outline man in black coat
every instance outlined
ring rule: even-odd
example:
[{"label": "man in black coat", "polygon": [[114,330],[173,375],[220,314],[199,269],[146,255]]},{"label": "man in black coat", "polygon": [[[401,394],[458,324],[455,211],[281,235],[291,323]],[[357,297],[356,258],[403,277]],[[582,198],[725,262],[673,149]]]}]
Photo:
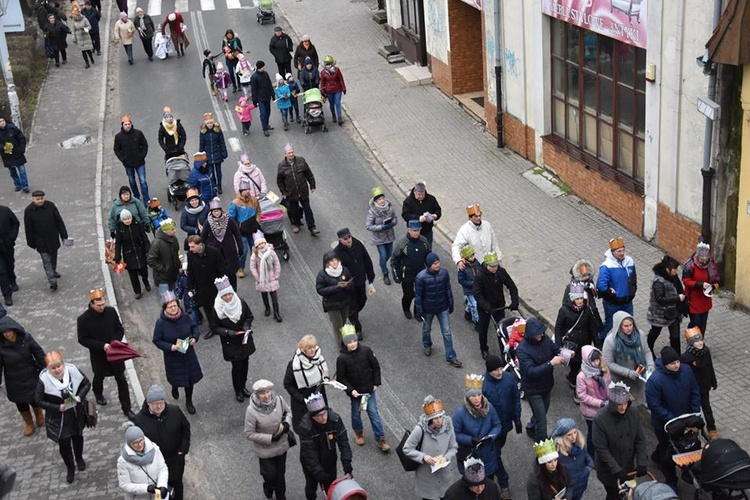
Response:
[{"label": "man in black coat", "polygon": [[89,292],[90,301],[87,310],[77,318],[77,334],[79,343],[89,350],[92,369],[93,373],[92,388],[97,403],[102,406],[107,405],[107,400],[103,393],[103,382],[106,377],[114,377],[118,387],[118,397],[123,412],[131,421],[135,415],[132,410],[128,383],[125,374],[125,362],[109,362],[106,353],[110,348],[110,343],[114,340],[122,341],[124,334],[124,329],[118,314],[114,308],[107,306],[102,288],[97,288]]},{"label": "man in black coat", "polygon": [[17,279],[15,273],[15,268],[14,249],[20,226],[18,219],[9,207],[0,205],[0,289],[4,298],[5,305],[10,306],[13,304],[12,299],[12,293],[18,290]]},{"label": "man in black coat", "polygon": [[[61,239],[68,242],[68,234],[63,220],[55,204],[45,200],[45,191],[35,190],[32,194],[32,202],[26,208],[24,212],[24,221],[27,245],[40,254],[51,291],[55,291],[58,287],[57,279],[61,277],[57,270],[57,254],[61,244]],[[73,244],[71,239],[69,244]]]},{"label": "man in black coat", "polygon": [[616,483],[618,478],[622,483],[627,479],[630,471],[636,470],[638,476],[646,475],[647,457],[646,440],[640,420],[638,409],[631,404],[633,399],[629,392],[629,388],[623,383],[617,383],[609,391],[609,404],[602,408],[593,420],[593,445],[595,449],[595,456],[597,476],[604,486],[607,494],[605,500],[617,500],[621,498]]},{"label": "man in black coat", "polygon": [[154,239],[149,249],[147,256],[147,260],[148,266],[152,268],[154,281],[158,288],[159,295],[163,296],[167,291],[174,290],[177,281],[178,275],[182,270],[182,266],[179,256],[180,246],[175,234],[175,222],[170,218],[163,220],[155,234]]},{"label": "man in black coat", "polygon": [[473,283],[473,294],[476,301],[479,320],[475,327],[479,337],[480,350],[484,360],[488,354],[487,336],[491,317],[496,321],[500,321],[505,315],[504,309],[506,304],[503,286],[509,289],[511,297],[510,310],[517,310],[519,306],[519,297],[518,290],[514,282],[505,269],[499,265],[499,259],[497,253],[491,252],[483,256],[484,263],[477,273]]},{"label": "man in black coat", "polygon": [[[395,282],[401,284],[402,290],[402,310],[407,319],[412,319],[411,304],[415,297],[414,281],[418,273],[425,269],[426,258],[431,249],[431,245],[421,234],[421,225],[417,219],[413,219],[407,222],[407,235],[395,241],[391,262]],[[416,321],[423,320],[415,313]]]},{"label": "man in black coat", "polygon": [[284,34],[281,26],[276,26],[274,29],[274,34],[271,38],[269,45],[269,52],[273,55],[278,68],[278,73],[283,77],[291,72],[291,68],[292,52],[294,49],[293,43],[290,37],[285,32]]},{"label": "man in black coat", "polygon": [[260,60],[256,62],[256,70],[251,77],[250,83],[251,91],[251,98],[254,105],[259,108],[259,113],[262,127],[265,137],[269,136],[269,130],[274,130],[269,125],[269,119],[271,111],[271,101],[275,99],[275,95],[273,86],[271,79],[266,70],[264,61]]},{"label": "man in black coat", "polygon": [[309,230],[312,236],[317,236],[320,232],[316,226],[310,203],[310,194],[315,192],[316,188],[315,178],[309,166],[304,158],[295,155],[294,149],[291,143],[287,143],[284,147],[284,159],[278,164],[277,177],[277,184],[285,201],[293,228],[294,234],[299,233],[302,223],[303,212]]},{"label": "man in black coat", "polygon": [[354,303],[349,307],[348,319],[355,328],[358,340],[362,340],[362,328],[359,318],[359,313],[364,307],[367,301],[368,287],[372,288],[375,277],[372,261],[363,243],[352,236],[349,228],[342,228],[337,233],[339,244],[333,249],[342,265],[349,270],[354,279],[352,292],[354,297]]},{"label": "man in black coat", "polygon": [[310,500],[315,500],[317,496],[317,491],[320,486],[327,492],[337,475],[337,445],[341,455],[341,461],[344,473],[349,474],[353,473],[352,462],[352,454],[345,425],[339,415],[327,407],[324,398],[319,394],[315,394],[306,400],[307,412],[303,417],[299,427],[300,449],[300,459],[305,479],[305,499]]},{"label": "man in black coat", "polygon": [[14,183],[16,192],[23,190],[24,193],[29,193],[28,180],[25,167],[26,161],[25,155],[26,143],[26,139],[22,131],[11,122],[6,122],[5,118],[0,117],[0,156],[4,165],[9,171],[9,173]]},{"label": "man in black coat", "polygon": [[417,219],[421,223],[422,229],[421,233],[427,240],[432,248],[433,238],[433,227],[435,222],[441,217],[442,211],[438,202],[434,196],[427,193],[424,181],[417,181],[402,205],[402,218],[407,222],[413,219]]},{"label": "man in black coat", "polygon": [[[114,142],[114,152],[125,168],[133,195],[135,197],[147,204],[149,199],[148,187],[145,170],[145,161],[148,151],[148,144],[144,135],[140,130],[134,128],[130,114],[121,116],[121,131],[116,134]],[[141,191],[139,191],[136,181],[136,173],[141,187]]]},{"label": "man in black coat", "polygon": [[164,389],[157,385],[152,385],[147,392],[144,404],[141,410],[134,418],[135,423],[144,433],[148,438],[159,446],[169,470],[168,485],[174,488],[173,500],[183,500],[183,476],[185,465],[185,456],[190,450],[191,430],[190,423],[178,405],[166,404],[166,395]]},{"label": "man in black coat", "polygon": [[[217,295],[215,280],[227,276],[227,267],[220,250],[210,245],[206,245],[201,237],[197,235],[190,235],[188,239],[189,252],[187,257],[188,289],[194,292],[194,299],[197,305],[203,308],[204,314],[209,319],[209,323],[216,317],[213,313],[214,302]],[[211,338],[214,334],[210,327],[204,338]]]}]

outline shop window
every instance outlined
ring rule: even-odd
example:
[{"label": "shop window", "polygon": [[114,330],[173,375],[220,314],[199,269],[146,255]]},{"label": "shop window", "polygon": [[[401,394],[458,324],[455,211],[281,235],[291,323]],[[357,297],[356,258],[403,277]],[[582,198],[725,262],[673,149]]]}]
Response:
[{"label": "shop window", "polygon": [[552,133],[571,146],[592,155],[604,167],[625,175],[630,181],[642,186],[645,170],[644,161],[645,102],[645,50],[594,33],[556,19],[551,19]]},{"label": "shop window", "polygon": [[418,17],[417,2],[422,0],[400,0],[402,24],[402,28],[417,36],[420,36],[418,21],[417,22]]}]

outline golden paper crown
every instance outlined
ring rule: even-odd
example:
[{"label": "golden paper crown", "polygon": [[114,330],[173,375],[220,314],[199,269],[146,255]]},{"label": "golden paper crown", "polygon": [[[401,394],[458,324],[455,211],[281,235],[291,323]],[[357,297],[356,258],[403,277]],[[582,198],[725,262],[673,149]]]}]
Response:
[{"label": "golden paper crown", "polygon": [[477,214],[481,214],[481,209],[479,204],[474,204],[466,207],[466,212],[468,216],[476,215]]},{"label": "golden paper crown", "polygon": [[209,112],[210,113],[204,113],[203,116],[204,121],[212,121],[213,119],[213,114]]},{"label": "golden paper crown", "polygon": [[702,333],[699,327],[695,326],[697,327],[687,328],[684,333],[684,337],[689,344],[691,340],[692,339],[697,336],[702,336]]},{"label": "golden paper crown", "polygon": [[434,399],[423,404],[423,413],[427,416],[435,415],[439,416],[444,414],[444,411],[442,403],[439,399]]},{"label": "golden paper crown", "polygon": [[483,384],[484,378],[482,375],[476,374],[467,374],[465,377],[465,388],[471,390],[476,390],[481,392]]},{"label": "golden paper crown", "polygon": [[614,250],[625,247],[624,239],[621,237],[617,237],[619,238],[614,238],[609,240],[609,246],[611,250]]},{"label": "golden paper crown", "polygon": [[104,293],[102,288],[97,288],[89,291],[88,295],[91,301],[104,298]]}]

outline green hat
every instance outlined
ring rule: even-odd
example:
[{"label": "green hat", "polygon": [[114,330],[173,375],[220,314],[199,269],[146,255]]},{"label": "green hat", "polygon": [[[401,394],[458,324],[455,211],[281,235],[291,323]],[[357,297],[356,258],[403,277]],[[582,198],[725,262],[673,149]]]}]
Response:
[{"label": "green hat", "polygon": [[473,247],[470,245],[466,245],[460,249],[460,254],[462,258],[467,258],[475,253]]},{"label": "green hat", "polygon": [[484,255],[484,264],[487,266],[497,266],[499,261],[498,256],[496,252],[489,252]]},{"label": "green hat", "polygon": [[349,343],[357,340],[356,329],[352,324],[347,323],[343,325],[343,326],[340,330],[342,338],[342,341],[345,345]]},{"label": "green hat", "polygon": [[377,186],[377,187],[372,188],[371,193],[372,198],[373,200],[379,198],[380,196],[384,196],[384,191],[382,187]]}]

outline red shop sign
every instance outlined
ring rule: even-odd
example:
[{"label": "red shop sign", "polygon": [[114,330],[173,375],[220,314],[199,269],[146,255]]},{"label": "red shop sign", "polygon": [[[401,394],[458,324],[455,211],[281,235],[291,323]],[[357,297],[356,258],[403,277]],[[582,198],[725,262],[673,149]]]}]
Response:
[{"label": "red shop sign", "polygon": [[646,49],[647,37],[646,22],[647,0],[542,0],[542,12],[547,15],[631,45]]}]

